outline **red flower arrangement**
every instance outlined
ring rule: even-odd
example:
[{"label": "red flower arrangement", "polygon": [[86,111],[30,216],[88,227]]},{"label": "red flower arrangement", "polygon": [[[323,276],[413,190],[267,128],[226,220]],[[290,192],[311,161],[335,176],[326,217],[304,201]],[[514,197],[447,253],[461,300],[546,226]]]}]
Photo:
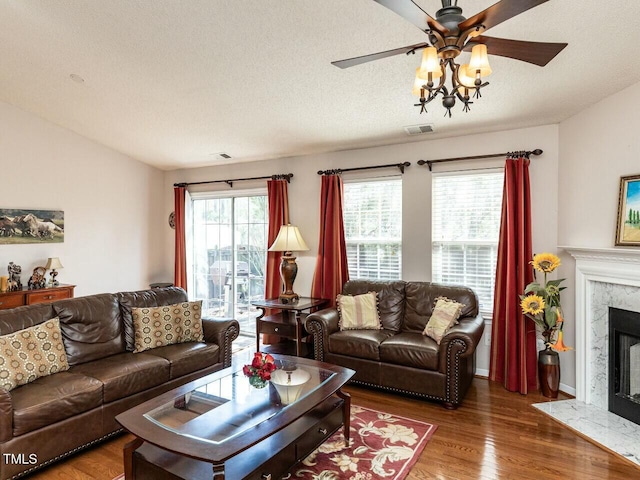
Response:
[{"label": "red flower arrangement", "polygon": [[276,368],[275,361],[273,357],[269,354],[264,355],[260,352],[255,352],[252,364],[243,366],[243,372],[245,376],[252,378],[259,378],[263,383],[271,379],[271,374]]}]

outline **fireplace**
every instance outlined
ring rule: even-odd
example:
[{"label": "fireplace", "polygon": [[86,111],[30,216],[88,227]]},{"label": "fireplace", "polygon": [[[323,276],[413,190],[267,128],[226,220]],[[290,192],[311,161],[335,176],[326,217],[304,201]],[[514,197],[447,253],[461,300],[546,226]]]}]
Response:
[{"label": "fireplace", "polygon": [[640,425],[640,313],[622,309],[609,307],[609,383],[608,394],[610,411]]}]

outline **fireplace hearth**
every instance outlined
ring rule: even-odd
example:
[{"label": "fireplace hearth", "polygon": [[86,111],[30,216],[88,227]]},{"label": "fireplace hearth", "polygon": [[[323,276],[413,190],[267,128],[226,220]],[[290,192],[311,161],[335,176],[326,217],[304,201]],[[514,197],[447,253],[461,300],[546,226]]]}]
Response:
[{"label": "fireplace hearth", "polygon": [[609,411],[640,425],[640,313],[622,309],[609,307],[609,382],[608,395]]}]

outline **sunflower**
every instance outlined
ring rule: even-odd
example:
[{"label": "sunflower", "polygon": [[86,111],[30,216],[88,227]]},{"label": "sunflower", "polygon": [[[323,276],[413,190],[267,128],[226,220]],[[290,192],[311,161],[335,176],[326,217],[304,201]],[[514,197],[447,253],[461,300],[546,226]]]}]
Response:
[{"label": "sunflower", "polygon": [[535,316],[543,312],[545,305],[544,299],[540,296],[536,295],[530,295],[523,298],[521,302],[521,306],[523,313]]},{"label": "sunflower", "polygon": [[553,254],[549,253],[542,253],[534,255],[533,261],[529,263],[531,263],[535,269],[545,273],[549,273],[555,270],[561,263],[559,257]]}]

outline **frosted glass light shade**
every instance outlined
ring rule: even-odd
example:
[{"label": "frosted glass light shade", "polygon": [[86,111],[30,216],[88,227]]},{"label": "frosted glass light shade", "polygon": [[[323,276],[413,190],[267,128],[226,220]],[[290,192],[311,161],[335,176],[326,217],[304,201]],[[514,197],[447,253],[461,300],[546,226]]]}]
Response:
[{"label": "frosted glass light shade", "polygon": [[469,89],[475,88],[475,77],[474,73],[470,69],[469,64],[462,64],[458,69],[458,79],[461,84]]},{"label": "frosted glass light shade", "polygon": [[416,71],[416,78],[415,76],[412,92],[413,95],[419,97],[421,96],[421,90],[426,83],[428,83],[426,79],[421,77],[420,74],[420,68],[417,68]]},{"label": "frosted glass light shade", "polygon": [[438,78],[442,76],[442,71],[436,47],[426,47],[423,51],[421,64],[420,68],[421,72],[421,75],[423,71],[424,77],[423,78],[427,79],[427,75],[425,74],[432,73],[432,79]]},{"label": "frosted glass light shade", "polygon": [[288,224],[286,225],[282,225],[275,240],[268,250],[271,251],[289,252],[296,251],[307,251],[309,248],[300,233],[298,227]]},{"label": "frosted glass light shade", "polygon": [[489,64],[486,45],[482,44],[476,44],[472,49],[471,57],[469,65],[471,70],[474,74],[479,70],[480,70],[481,77],[485,77],[489,76],[492,72],[491,68]]},{"label": "frosted glass light shade", "polygon": [[279,369],[271,373],[271,382],[278,392],[282,405],[289,405],[297,400],[305,384],[311,377],[310,373],[300,368],[296,368],[295,370],[287,371]]}]

